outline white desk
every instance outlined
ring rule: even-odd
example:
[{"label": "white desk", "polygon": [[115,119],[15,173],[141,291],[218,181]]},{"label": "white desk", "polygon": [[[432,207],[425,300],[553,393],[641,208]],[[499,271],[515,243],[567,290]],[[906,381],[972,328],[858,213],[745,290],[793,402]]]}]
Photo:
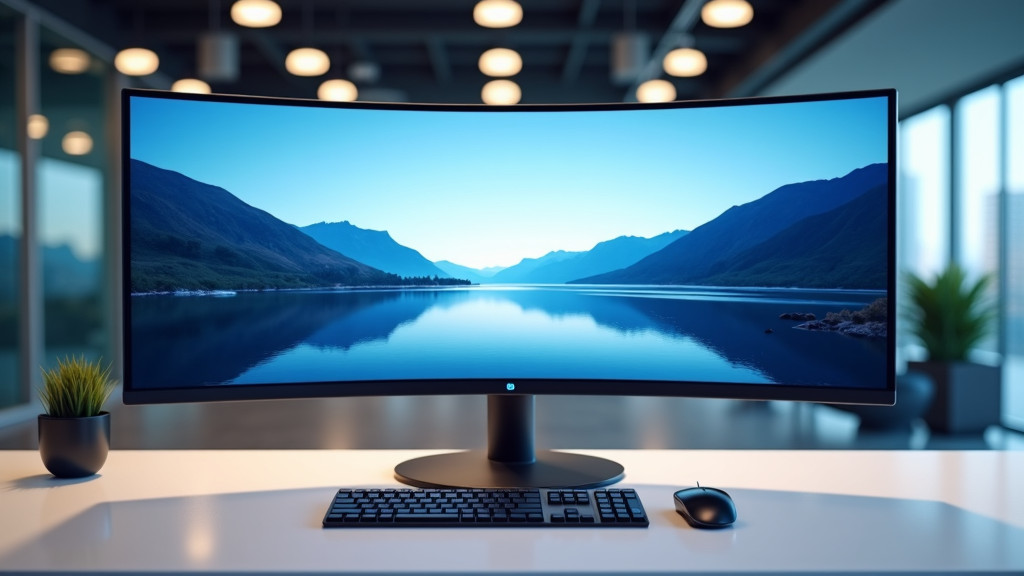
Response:
[{"label": "white desk", "polygon": [[[55,480],[46,473],[35,451],[0,451],[0,572],[340,573],[622,573],[875,572],[962,573],[993,572],[1024,573],[1024,452],[637,451],[580,451],[616,459],[625,466],[627,475],[621,486],[636,487],[651,519],[650,528],[560,529],[556,528],[322,529],[319,524],[332,495],[339,486],[396,485],[390,470],[400,461],[429,451],[113,451],[100,475],[89,480]],[[729,490],[737,504],[739,519],[732,529],[713,531],[692,530],[672,509],[672,491],[695,481]]]}]

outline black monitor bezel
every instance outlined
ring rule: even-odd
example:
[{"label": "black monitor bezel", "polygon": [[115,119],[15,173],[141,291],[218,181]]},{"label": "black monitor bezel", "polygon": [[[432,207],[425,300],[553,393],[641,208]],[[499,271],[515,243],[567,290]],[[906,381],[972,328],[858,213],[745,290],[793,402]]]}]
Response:
[{"label": "black monitor bezel", "polygon": [[[622,103],[494,106],[465,104],[422,104],[354,102],[344,103],[286,98],[231,95],[200,95],[141,89],[125,88],[121,95],[121,289],[123,376],[122,399],[125,404],[144,404],[325,397],[493,394],[648,396],[772,400],[889,405],[895,404],[896,384],[896,280],[897,94],[894,88],[835,93],[656,103]],[[888,295],[887,382],[884,388],[851,388],[679,381],[562,379],[417,379],[242,385],[154,389],[136,388],[132,379],[130,220],[130,101],[131,97],[141,97],[234,103],[352,109],[439,111],[461,111],[475,113],[520,113],[560,111],[596,111],[719,107],[883,97],[887,99],[888,119]]]}]

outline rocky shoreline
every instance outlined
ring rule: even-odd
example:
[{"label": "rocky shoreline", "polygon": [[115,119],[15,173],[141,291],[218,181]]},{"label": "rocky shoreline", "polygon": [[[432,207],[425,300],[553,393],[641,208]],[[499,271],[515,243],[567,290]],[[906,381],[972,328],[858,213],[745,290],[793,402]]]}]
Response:
[{"label": "rocky shoreline", "polygon": [[812,331],[829,332],[836,332],[853,337],[866,338],[887,338],[887,298],[879,298],[861,310],[853,311],[845,309],[840,312],[828,312],[824,318],[819,320],[813,313],[792,312],[781,314],[779,318],[803,322],[794,328]]},{"label": "rocky shoreline", "polygon": [[885,322],[867,322],[859,324],[851,321],[843,321],[833,324],[823,320],[816,320],[797,325],[796,328],[812,331],[823,331],[838,332],[849,336],[869,338],[887,338],[887,326]]}]

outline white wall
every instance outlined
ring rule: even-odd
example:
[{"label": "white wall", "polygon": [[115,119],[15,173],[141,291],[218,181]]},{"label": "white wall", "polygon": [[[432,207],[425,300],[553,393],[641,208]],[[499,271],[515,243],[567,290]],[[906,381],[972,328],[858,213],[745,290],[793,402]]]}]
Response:
[{"label": "white wall", "polygon": [[763,90],[762,95],[809,93],[895,87],[898,91],[901,112],[918,111],[940,99],[1024,64],[1024,0],[897,0],[879,9]]}]

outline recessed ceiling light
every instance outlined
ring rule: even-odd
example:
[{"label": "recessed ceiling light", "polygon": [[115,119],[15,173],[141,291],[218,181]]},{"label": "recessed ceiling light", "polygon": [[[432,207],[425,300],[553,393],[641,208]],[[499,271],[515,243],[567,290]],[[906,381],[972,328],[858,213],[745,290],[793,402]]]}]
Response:
[{"label": "recessed ceiling light", "polygon": [[326,53],[318,49],[306,47],[293,50],[287,55],[285,65],[287,70],[291,73],[298,76],[319,76],[324,74],[330,69],[330,60]]},{"label": "recessed ceiling light", "polygon": [[28,117],[27,128],[28,137],[34,140],[39,140],[45,137],[48,132],[49,124],[47,117],[41,114],[32,114]]},{"label": "recessed ceiling light", "polygon": [[673,84],[667,80],[659,79],[652,79],[643,83],[637,88],[636,95],[638,101],[651,103],[656,102],[667,102],[675,100],[676,96],[676,90]]},{"label": "recessed ceiling light", "polygon": [[85,155],[92,151],[93,147],[93,140],[89,134],[83,131],[73,131],[65,134],[62,140],[62,148],[67,155],[80,156]]},{"label": "recessed ceiling light", "polygon": [[709,26],[719,28],[733,28],[743,26],[751,22],[753,15],[753,7],[745,0],[712,0],[703,6],[701,13],[702,20]]},{"label": "recessed ceiling light", "polygon": [[319,99],[327,101],[335,101],[346,102],[355,101],[358,96],[358,90],[355,84],[348,80],[342,79],[332,79],[322,83],[318,89],[317,95]]},{"label": "recessed ceiling light", "polygon": [[171,90],[175,92],[205,94],[211,93],[211,88],[209,84],[202,80],[191,78],[186,78],[178,80],[171,85]]},{"label": "recessed ceiling light", "polygon": [[123,74],[131,76],[143,76],[155,73],[159,66],[159,58],[153,51],[143,48],[127,48],[117,53],[114,63],[117,70]]},{"label": "recessed ceiling light", "polygon": [[518,84],[510,80],[491,80],[483,86],[481,95],[483,102],[490,105],[513,105],[518,103],[521,98],[521,90]]},{"label": "recessed ceiling light", "polygon": [[678,77],[694,77],[703,74],[707,68],[707,59],[703,52],[692,48],[678,48],[669,52],[663,59],[663,68],[667,74]]},{"label": "recessed ceiling light", "polygon": [[232,20],[241,26],[253,28],[265,28],[277,25],[282,20],[282,11],[279,5],[271,0],[238,0],[231,6],[231,14]]},{"label": "recessed ceiling light", "polygon": [[474,20],[479,26],[490,28],[505,28],[515,26],[521,22],[523,15],[522,7],[515,0],[482,0],[475,5],[473,13]]},{"label": "recessed ceiling light", "polygon": [[65,74],[81,74],[88,70],[91,60],[89,56],[85,51],[75,48],[63,48],[55,50],[50,54],[49,63],[52,69],[57,72]]},{"label": "recessed ceiling light", "polygon": [[522,70],[522,58],[516,51],[505,48],[494,48],[486,51],[479,58],[478,65],[481,72],[488,76],[495,77],[507,77],[516,75]]}]

